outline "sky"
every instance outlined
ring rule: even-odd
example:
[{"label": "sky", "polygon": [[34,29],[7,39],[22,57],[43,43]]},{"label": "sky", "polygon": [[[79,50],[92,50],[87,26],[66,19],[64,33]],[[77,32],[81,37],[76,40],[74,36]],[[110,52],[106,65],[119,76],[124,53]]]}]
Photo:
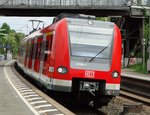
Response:
[{"label": "sky", "polygon": [[[29,20],[40,20],[44,22],[44,25],[45,27],[51,24],[53,19],[52,17],[8,17],[0,16],[0,27],[1,27],[3,23],[7,23],[10,27],[12,29],[13,29],[17,32],[21,32],[27,34],[31,31],[32,31],[32,22]],[[41,28],[43,24],[41,22],[40,26]],[[37,23],[33,24],[35,25],[36,28]]]}]

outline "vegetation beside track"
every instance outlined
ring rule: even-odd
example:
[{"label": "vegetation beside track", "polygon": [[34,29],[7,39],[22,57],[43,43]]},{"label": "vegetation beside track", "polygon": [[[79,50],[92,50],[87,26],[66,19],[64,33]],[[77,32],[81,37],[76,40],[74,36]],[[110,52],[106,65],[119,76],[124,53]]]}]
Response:
[{"label": "vegetation beside track", "polygon": [[130,65],[129,68],[136,72],[140,73],[147,74],[147,67],[145,65],[144,69],[142,63],[136,63],[138,64]]}]

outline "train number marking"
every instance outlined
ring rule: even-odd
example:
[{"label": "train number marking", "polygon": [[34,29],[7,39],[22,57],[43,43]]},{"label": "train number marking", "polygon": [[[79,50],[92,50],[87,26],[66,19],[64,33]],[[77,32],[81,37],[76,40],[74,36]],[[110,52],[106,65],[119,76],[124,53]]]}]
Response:
[{"label": "train number marking", "polygon": [[95,72],[93,71],[85,71],[85,77],[90,78],[94,78],[95,76]]}]

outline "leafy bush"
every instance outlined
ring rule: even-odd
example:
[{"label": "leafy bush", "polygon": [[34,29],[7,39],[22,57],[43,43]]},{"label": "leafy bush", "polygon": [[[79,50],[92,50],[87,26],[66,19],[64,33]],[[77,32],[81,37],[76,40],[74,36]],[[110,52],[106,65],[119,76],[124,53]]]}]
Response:
[{"label": "leafy bush", "polygon": [[147,69],[146,65],[143,69],[143,64],[141,63],[137,63],[139,64],[135,64],[128,67],[132,69],[136,72],[142,73],[146,74],[147,73]]}]

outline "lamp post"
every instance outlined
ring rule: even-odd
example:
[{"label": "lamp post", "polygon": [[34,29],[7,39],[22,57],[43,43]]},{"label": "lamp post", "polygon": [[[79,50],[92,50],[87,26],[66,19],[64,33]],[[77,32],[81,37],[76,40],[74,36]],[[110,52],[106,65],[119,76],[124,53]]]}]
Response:
[{"label": "lamp post", "polygon": [[[149,49],[150,49],[150,13],[149,13],[149,43],[148,43],[149,44]],[[150,51],[149,51],[149,60],[150,60]],[[149,11],[150,12],[150,11]]]},{"label": "lamp post", "polygon": [[147,73],[149,73],[150,71],[150,12],[149,14],[149,39],[147,52],[149,53],[149,59],[147,61]]},{"label": "lamp post", "polygon": [[143,70],[145,67],[145,51],[146,39],[144,38],[142,39],[143,49]]},{"label": "lamp post", "polygon": [[145,45],[146,39],[144,37],[145,32],[144,34],[145,22],[145,17],[143,17],[143,31],[142,29],[143,33],[143,37],[141,43],[142,41],[142,47],[143,45],[142,49],[143,51],[142,50],[143,54],[143,70],[145,67]]}]

